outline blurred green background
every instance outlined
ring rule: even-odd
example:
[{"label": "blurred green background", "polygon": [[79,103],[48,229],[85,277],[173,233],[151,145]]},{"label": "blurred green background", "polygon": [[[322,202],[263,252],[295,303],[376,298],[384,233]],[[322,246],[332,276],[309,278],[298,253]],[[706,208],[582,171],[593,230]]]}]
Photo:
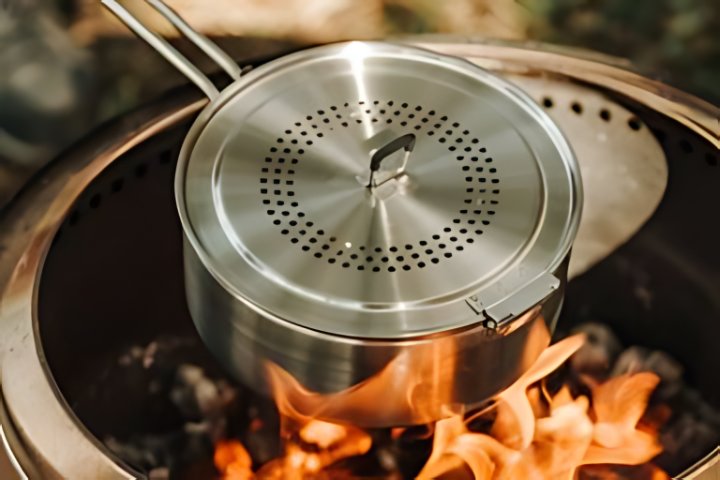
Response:
[{"label": "blurred green background", "polygon": [[[352,38],[381,38],[388,35],[430,33],[517,40],[535,40],[597,51],[629,59],[641,72],[691,92],[715,104],[720,104],[720,0],[263,0],[168,0],[193,26],[213,37],[237,58],[261,57],[303,45]],[[129,110],[186,80],[103,10],[98,0],[0,0],[0,206],[6,201],[27,176],[102,121]],[[164,33],[174,33],[150,14],[141,0],[127,0],[127,5]],[[199,65],[212,69],[203,58]]]}]

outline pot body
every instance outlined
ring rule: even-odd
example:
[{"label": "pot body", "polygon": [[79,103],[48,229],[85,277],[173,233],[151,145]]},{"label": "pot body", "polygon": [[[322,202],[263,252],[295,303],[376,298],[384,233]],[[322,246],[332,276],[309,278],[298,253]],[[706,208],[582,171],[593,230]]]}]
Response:
[{"label": "pot body", "polygon": [[[569,254],[555,274],[561,280],[560,287],[538,304],[497,329],[488,328],[481,321],[469,327],[441,334],[398,340],[361,339],[331,335],[299,326],[275,317],[228,292],[211,274],[186,239],[184,247],[186,295],[191,315],[203,341],[232,375],[252,388],[266,392],[274,388],[275,394],[286,397],[300,414],[338,421],[349,421],[367,427],[407,425],[426,423],[442,416],[447,410],[462,411],[477,405],[513,383],[536,359],[549,343],[551,331],[560,312],[565,286]],[[377,395],[396,400],[394,404],[386,403],[379,409],[374,405],[362,405],[352,397],[360,399]],[[320,393],[324,400],[315,402],[312,393]],[[291,376],[277,376],[278,367]]]}]

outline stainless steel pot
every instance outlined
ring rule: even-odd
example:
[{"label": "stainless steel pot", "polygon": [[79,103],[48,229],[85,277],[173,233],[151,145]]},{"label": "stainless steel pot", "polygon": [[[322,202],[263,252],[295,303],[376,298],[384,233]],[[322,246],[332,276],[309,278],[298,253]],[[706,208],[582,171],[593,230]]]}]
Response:
[{"label": "stainless steel pot", "polygon": [[[267,389],[267,365],[278,365],[312,392],[337,393],[387,369],[392,369],[394,398],[406,398],[402,404],[359,414],[355,405],[294,406],[307,415],[374,426],[423,423],[440,417],[444,409],[474,406],[514,382],[546,346],[561,303],[570,249],[580,218],[582,192],[578,167],[569,145],[549,117],[517,87],[463,59],[403,45],[374,42],[353,42],[319,47],[283,57],[240,77],[236,67],[225,69],[237,81],[217,95],[210,82],[112,0],[105,2],[120,18],[193,78],[212,100],[190,130],[180,154],[175,190],[186,237],[185,276],[190,311],[204,341],[238,379],[258,389]],[[150,2],[225,68],[224,57],[159,1]]]}]

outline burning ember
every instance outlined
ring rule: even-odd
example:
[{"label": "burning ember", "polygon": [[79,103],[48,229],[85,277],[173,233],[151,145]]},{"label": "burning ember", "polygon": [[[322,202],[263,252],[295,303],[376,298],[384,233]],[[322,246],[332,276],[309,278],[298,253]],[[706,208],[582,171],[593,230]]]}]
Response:
[{"label": "burning ember", "polygon": [[[657,480],[670,477],[649,462],[663,450],[657,434],[662,415],[651,416],[647,410],[650,397],[660,380],[657,374],[648,372],[627,373],[603,381],[586,374],[560,385],[554,385],[553,375],[584,343],[585,335],[575,335],[550,346],[518,381],[495,397],[491,403],[480,411],[465,415],[447,412],[443,419],[426,427],[425,437],[432,437],[432,448],[417,476],[423,479],[439,478],[488,480],[533,479],[614,479],[627,477]],[[341,404],[354,411],[380,407],[377,396],[387,379],[388,369],[345,392],[324,396],[305,390],[286,372],[272,364],[268,368],[278,410],[281,416],[280,433],[283,445],[282,455],[257,468],[243,445],[237,439],[217,442],[214,461],[224,480],[241,480],[253,478],[271,478],[286,479],[351,477],[351,460],[367,454],[373,449],[382,451],[384,478],[402,478],[388,445],[416,434],[417,429],[394,428],[386,435],[361,429],[352,425],[326,422],[301,412],[320,409],[326,413]],[[416,395],[405,395],[421,408],[429,403]],[[341,463],[345,464],[342,474],[329,472]],[[620,466],[638,466],[631,470]]]}]

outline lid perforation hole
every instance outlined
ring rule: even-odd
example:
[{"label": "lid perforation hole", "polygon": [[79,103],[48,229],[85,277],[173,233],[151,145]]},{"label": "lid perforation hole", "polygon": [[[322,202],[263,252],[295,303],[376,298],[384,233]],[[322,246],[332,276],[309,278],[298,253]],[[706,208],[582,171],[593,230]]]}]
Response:
[{"label": "lid perforation hole", "polygon": [[[301,220],[307,213],[299,209],[299,202],[284,199],[296,196],[296,191],[276,189],[271,192],[266,188],[261,188],[262,195],[274,195],[280,198],[273,201],[263,198],[263,206],[276,204],[280,209],[268,211],[274,224],[279,226],[279,231],[294,244],[300,244],[302,251],[309,252],[314,258],[327,260],[327,264],[335,264],[337,258],[346,258],[338,264],[356,271],[391,272],[410,271],[415,267],[421,269],[452,257],[455,250],[462,251],[461,244],[471,244],[475,240],[467,236],[474,231],[465,227],[476,222],[469,214],[478,215],[480,211],[467,208],[472,205],[478,205],[488,200],[475,196],[487,193],[484,188],[466,188],[467,198],[461,198],[463,207],[458,209],[460,216],[451,220],[458,226],[454,236],[450,227],[444,227],[441,234],[428,234],[428,240],[420,239],[400,245],[353,245],[349,242],[342,241],[348,248],[338,250],[333,256],[331,244],[338,241],[335,236],[323,237],[326,233],[324,229],[310,230],[313,222],[291,220],[292,216]],[[406,102],[393,107],[393,101],[361,100],[352,104],[345,102],[345,116],[336,113],[339,107],[334,105],[316,111],[318,116],[309,115],[304,118],[310,122],[303,128],[302,122],[294,122],[296,129],[290,128],[283,130],[286,137],[277,138],[274,146],[270,147],[270,156],[264,158],[266,164],[298,164],[300,160],[291,157],[292,150],[278,144],[289,144],[296,145],[300,142],[312,147],[328,137],[327,132],[335,127],[350,128],[354,119],[357,124],[390,124],[394,122],[410,130],[421,131],[423,125],[429,126],[425,131],[429,137],[433,136],[451,152],[458,150],[469,152],[453,156],[460,163],[459,167],[468,183],[492,183],[490,178],[477,175],[485,172],[484,167],[472,166],[472,162],[479,163],[481,156],[472,156],[474,151],[485,153],[485,147],[477,147],[481,139],[471,136],[470,130],[464,129],[458,121],[450,123],[447,116],[437,117],[436,110],[427,110],[421,105],[412,105]],[[291,187],[296,184],[288,178],[297,173],[293,169],[273,168],[268,165],[260,168],[263,176],[259,183]],[[298,156],[304,154],[305,150],[301,148],[296,150]],[[376,256],[367,255],[366,250],[375,252]],[[283,209],[286,203],[295,210]],[[489,156],[484,162],[493,162]],[[489,173],[497,173],[494,167]],[[405,255],[397,254],[402,250]]]}]

